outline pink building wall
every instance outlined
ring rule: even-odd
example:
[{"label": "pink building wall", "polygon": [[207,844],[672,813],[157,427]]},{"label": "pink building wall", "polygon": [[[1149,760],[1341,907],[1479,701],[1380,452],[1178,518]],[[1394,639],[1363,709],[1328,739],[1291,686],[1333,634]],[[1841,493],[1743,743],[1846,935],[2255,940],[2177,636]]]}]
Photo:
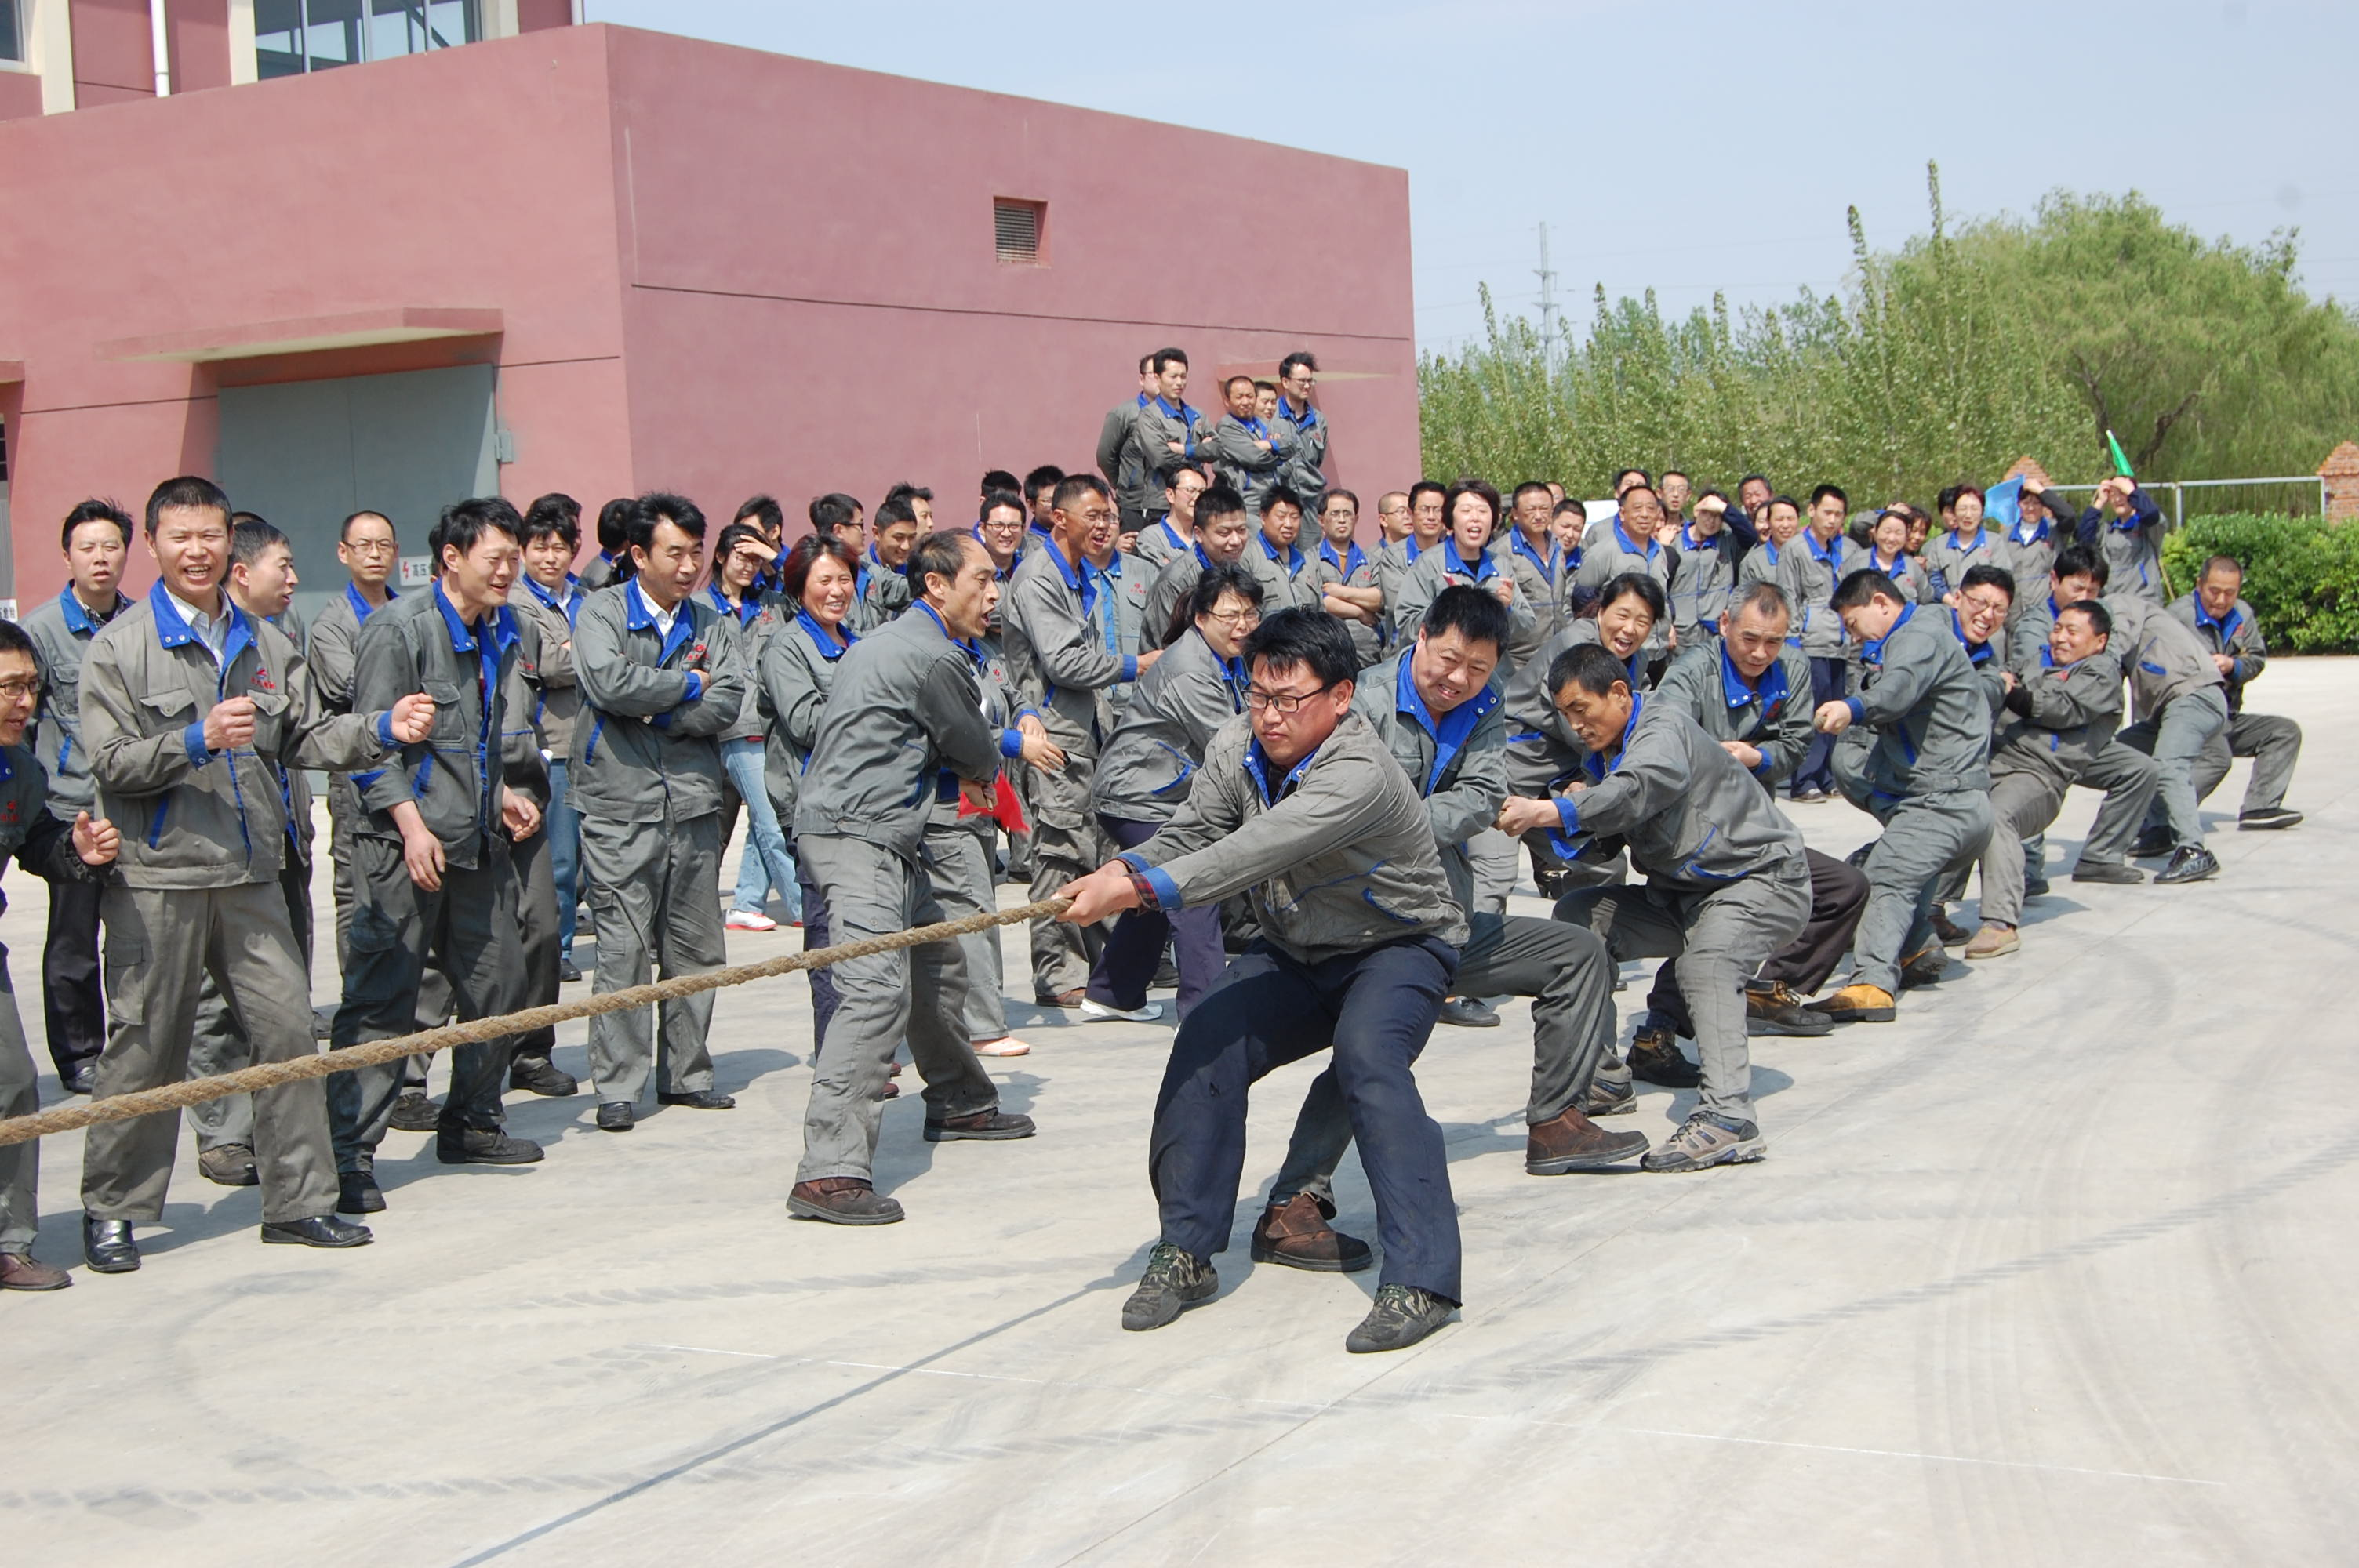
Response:
[{"label": "pink building wall", "polygon": [[[872,503],[899,478],[934,486],[948,519],[962,511],[984,466],[1087,468],[1103,412],[1132,393],[1136,356],[1169,341],[1190,353],[1197,406],[1215,408],[1218,370],[1268,367],[1296,347],[1318,353],[1336,435],[1330,470],[1365,498],[1415,478],[1418,449],[1405,173],[1210,134],[603,26],[559,29],[364,67],[0,124],[0,361],[23,361],[22,384],[0,383],[10,448],[16,598],[27,604],[60,587],[55,521],[83,494],[111,493],[135,506],[162,476],[212,469],[220,387],[488,362],[496,364],[498,416],[516,442],[500,486],[515,501],[560,488],[586,503],[657,485],[683,490],[721,517],[756,490],[777,493],[794,515],[812,492],[844,488]],[[103,344],[403,307],[499,311],[497,335],[191,364],[110,359]],[[1172,248],[1171,181],[1227,166],[1285,195],[1317,265],[1273,266],[1258,243]],[[993,196],[1048,201],[1048,266],[1002,266],[991,247]],[[125,214],[92,243],[91,214]]]}]

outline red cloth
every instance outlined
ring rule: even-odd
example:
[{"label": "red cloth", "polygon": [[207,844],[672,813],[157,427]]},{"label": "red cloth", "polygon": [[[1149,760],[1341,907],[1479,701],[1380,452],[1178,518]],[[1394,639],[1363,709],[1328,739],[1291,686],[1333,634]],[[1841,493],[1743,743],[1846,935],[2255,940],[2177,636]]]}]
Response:
[{"label": "red cloth", "polygon": [[[994,787],[994,803],[988,813],[1003,830],[1012,835],[1029,832],[1029,827],[1019,801],[1006,775],[1003,773],[995,778]],[[985,812],[973,805],[962,791],[958,815],[962,820]]]}]

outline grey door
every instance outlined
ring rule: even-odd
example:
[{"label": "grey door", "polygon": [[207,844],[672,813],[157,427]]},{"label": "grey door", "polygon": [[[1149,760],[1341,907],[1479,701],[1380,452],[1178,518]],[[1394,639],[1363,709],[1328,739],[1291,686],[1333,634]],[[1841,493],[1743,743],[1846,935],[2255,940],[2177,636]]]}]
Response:
[{"label": "grey door", "polygon": [[404,557],[424,557],[427,534],[445,504],[466,497],[496,493],[493,366],[479,366],[222,389],[218,476],[235,507],[263,515],[291,536],[299,582],[296,605],[307,622],[347,582],[334,550],[342,518],[364,507],[391,517]]}]

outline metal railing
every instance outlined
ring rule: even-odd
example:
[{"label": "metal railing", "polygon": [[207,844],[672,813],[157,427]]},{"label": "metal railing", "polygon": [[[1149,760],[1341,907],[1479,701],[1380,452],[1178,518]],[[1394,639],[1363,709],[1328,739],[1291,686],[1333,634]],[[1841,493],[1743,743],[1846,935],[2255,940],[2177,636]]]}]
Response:
[{"label": "metal railing", "polygon": [[[2174,481],[2139,481],[2139,488],[2152,492],[2170,492],[2169,523],[2174,531],[2184,524],[2184,491],[2244,486],[2276,485],[2303,485],[2315,487],[2318,497],[2318,516],[2324,517],[2327,506],[2327,481],[2321,475],[2310,475]],[[2045,489],[2059,493],[2093,493],[2098,486],[2091,484],[2075,485],[2049,485]]]}]

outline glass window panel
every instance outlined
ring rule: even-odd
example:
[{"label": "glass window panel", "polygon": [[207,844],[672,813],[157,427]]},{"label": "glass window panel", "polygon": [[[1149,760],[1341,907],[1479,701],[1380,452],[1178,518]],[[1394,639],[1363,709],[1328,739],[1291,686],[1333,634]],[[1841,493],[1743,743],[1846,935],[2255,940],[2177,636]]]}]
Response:
[{"label": "glass window panel", "polygon": [[369,0],[368,59],[378,59],[418,52],[424,48],[423,6],[419,0]]},{"label": "glass window panel", "polygon": [[362,48],[363,0],[305,0],[306,18],[305,43],[308,69],[315,71],[359,62],[364,58]]},{"label": "glass window panel", "polygon": [[441,48],[479,41],[482,37],[478,0],[429,0],[424,8],[427,14],[430,48]]},{"label": "glass window panel", "polygon": [[21,62],[25,57],[19,0],[0,0],[0,59]]},{"label": "glass window panel", "polygon": [[266,79],[301,73],[304,68],[301,38],[303,24],[301,0],[255,0],[258,76]]}]

